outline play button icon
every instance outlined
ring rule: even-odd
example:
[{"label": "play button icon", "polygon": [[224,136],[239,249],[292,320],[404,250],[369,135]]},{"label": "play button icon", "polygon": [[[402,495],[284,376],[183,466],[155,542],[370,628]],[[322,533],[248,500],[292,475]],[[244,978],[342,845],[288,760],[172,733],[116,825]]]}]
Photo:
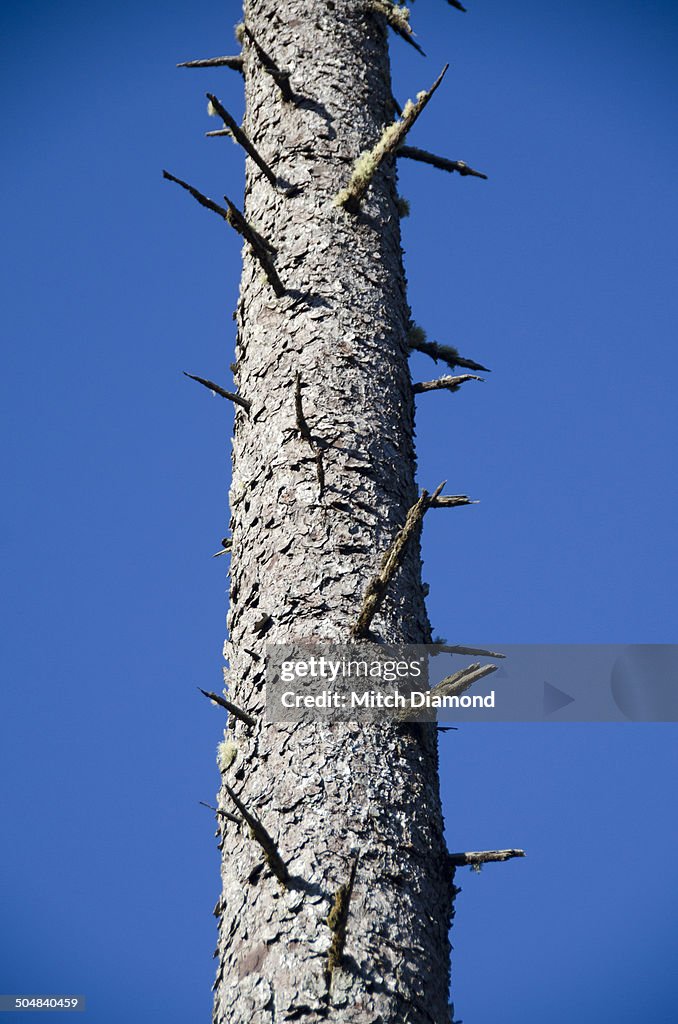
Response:
[{"label": "play button icon", "polygon": [[573,702],[575,699],[563,691],[544,681],[543,706],[544,715],[550,715]]}]

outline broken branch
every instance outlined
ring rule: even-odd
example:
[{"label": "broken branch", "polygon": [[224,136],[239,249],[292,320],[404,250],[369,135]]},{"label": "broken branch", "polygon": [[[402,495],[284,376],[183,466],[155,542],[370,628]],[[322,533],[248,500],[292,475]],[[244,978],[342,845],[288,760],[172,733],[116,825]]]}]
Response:
[{"label": "broken branch", "polygon": [[198,687],[201,693],[211,701],[216,704],[222,707],[235,717],[239,719],[249,726],[252,727],[256,726],[256,721],[249,714],[229,700],[213,692]]},{"label": "broken branch", "polygon": [[413,385],[413,393],[417,394],[437,390],[448,390],[452,392],[459,390],[460,386],[467,381],[474,380],[483,382],[483,378],[479,376],[470,374],[463,374],[465,375],[453,376],[447,375],[435,380],[417,383]]},{"label": "broken branch", "polygon": [[240,406],[249,412],[251,407],[251,403],[237,394],[227,391],[214,382],[204,378],[183,371],[183,374],[189,378],[199,383],[214,393],[222,397],[227,399]]},{"label": "broken branch", "polygon": [[352,214],[357,214],[371,181],[385,158],[396,151],[442,81],[449,65],[445,65],[441,73],[428,91],[419,93],[415,102],[409,101],[405,104],[400,120],[394,122],[385,129],[376,145],[370,150],[364,152],[358,157],[348,184],[335,198],[335,205],[342,207]]},{"label": "broken branch", "polygon": [[219,551],[215,553],[212,557],[218,557],[231,552],[232,546],[232,538],[223,538],[221,542],[222,547]]},{"label": "broken branch", "polygon": [[201,59],[184,62],[177,64],[176,67],[197,68],[204,68],[220,66],[224,66],[237,71],[243,74],[243,58],[241,54],[236,56],[223,56],[205,59]]},{"label": "broken branch", "polygon": [[362,606],[357,620],[352,629],[354,639],[366,639],[369,635],[369,628],[373,618],[381,607],[390,582],[401,565],[410,539],[418,532],[426,512],[438,498],[444,485],[444,481],[431,495],[424,489],[418,500],[408,511],[404,525],[398,532],[382,558],[379,571],[369,580],[364,594]]},{"label": "broken branch", "polygon": [[448,855],[448,859],[450,866],[454,868],[468,866],[479,868],[482,864],[490,862],[503,862],[515,858],[520,858],[525,857],[525,852],[521,849],[507,849],[505,850],[484,851],[453,853]]},{"label": "broken branch", "polygon": [[402,145],[398,150],[396,156],[405,157],[420,162],[425,163],[450,173],[456,172],[461,176],[474,176],[488,181],[488,176],[468,166],[464,161],[446,159],[419,148]]},{"label": "broken branch", "polygon": [[260,155],[245,133],[230,114],[223,106],[215,95],[207,93],[207,97],[215,113],[221,118],[229,132],[253,160],[272,184],[276,185],[277,177]]},{"label": "broken branch", "polygon": [[434,508],[448,508],[457,507],[479,503],[471,499],[465,495],[447,495],[433,498],[429,507]]},{"label": "broken branch", "polygon": [[435,644],[436,654],[445,653],[467,656],[480,656],[500,659],[504,659],[506,655],[488,650],[456,645]]},{"label": "broken branch", "polygon": [[276,843],[258,819],[249,812],[233,791],[227,784],[223,783],[224,788],[250,829],[252,837],[262,848],[266,860],[273,873],[286,889],[290,879],[289,872],[279,853]]}]

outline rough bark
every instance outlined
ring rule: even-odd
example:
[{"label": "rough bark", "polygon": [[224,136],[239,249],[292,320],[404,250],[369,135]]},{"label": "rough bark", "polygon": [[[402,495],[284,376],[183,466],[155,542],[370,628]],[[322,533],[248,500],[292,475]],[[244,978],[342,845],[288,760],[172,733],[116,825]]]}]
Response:
[{"label": "rough bark", "polygon": [[[243,46],[246,113],[242,129],[279,180],[276,188],[248,157],[244,217],[267,244],[286,295],[278,297],[246,244],[237,317],[235,385],[250,409],[235,407],[231,509],[232,548],[229,638],[224,652],[230,667],[228,696],[257,723],[230,718],[218,818],[223,859],[214,1012],[214,1024],[272,1024],[331,1020],[340,1024],[442,1024],[449,1020],[449,928],[452,888],[439,799],[436,726],[384,724],[266,724],[264,720],[264,645],[295,640],[349,642],[366,585],[417,498],[413,441],[413,396],[408,364],[408,312],[396,202],[395,157],[384,159],[355,217],[333,203],[361,152],[373,146],[394,115],[385,20],[362,0],[246,0]],[[430,628],[424,604],[417,537],[409,546],[370,627],[377,641],[430,642]],[[265,67],[252,39],[290,76],[291,102]],[[285,880],[250,819],[270,838],[290,878]],[[299,429],[297,380],[307,432]],[[318,487],[317,452],[322,451],[323,487]],[[422,64],[422,86],[431,77]]]}]

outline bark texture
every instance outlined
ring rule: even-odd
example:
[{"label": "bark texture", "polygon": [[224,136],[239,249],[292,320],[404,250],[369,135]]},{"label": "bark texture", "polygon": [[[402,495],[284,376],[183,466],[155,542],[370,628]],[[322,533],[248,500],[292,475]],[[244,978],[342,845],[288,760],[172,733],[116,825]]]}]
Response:
[{"label": "bark texture", "polygon": [[[267,725],[264,721],[264,645],[298,640],[349,642],[367,583],[417,497],[413,440],[413,396],[408,364],[408,311],[397,208],[394,157],[388,156],[371,183],[359,215],[353,216],[333,204],[360,152],[373,147],[394,115],[385,18],[361,0],[246,0],[243,46],[246,113],[242,129],[280,183],[276,188],[248,157],[244,217],[272,249],[274,265],[287,294],[278,298],[247,245],[237,315],[236,385],[249,410],[236,406],[233,446],[231,599],[224,653],[230,667],[228,696],[257,723],[230,718],[218,806],[243,822],[219,814],[223,889],[215,910],[219,925],[214,1024],[272,1024],[331,1020],[340,1024],[445,1024],[448,1020],[451,883],[439,798],[436,727],[356,724]],[[416,537],[370,628],[382,641],[430,642]],[[253,39],[289,77],[293,100],[285,100],[277,79],[267,71]],[[242,808],[265,829],[289,875],[286,886],[269,853]],[[340,953],[329,919],[344,926]],[[299,429],[298,393],[307,430]],[[422,86],[431,74],[422,63]]]}]

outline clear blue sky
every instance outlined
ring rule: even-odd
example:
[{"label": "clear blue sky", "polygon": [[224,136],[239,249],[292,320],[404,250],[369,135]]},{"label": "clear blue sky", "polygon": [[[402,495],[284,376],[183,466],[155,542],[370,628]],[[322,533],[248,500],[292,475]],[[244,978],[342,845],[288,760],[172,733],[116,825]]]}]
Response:
[{"label": "clear blue sky", "polygon": [[[236,5],[167,0],[100,3],[6,0],[2,6],[3,174],[3,456],[4,679],[1,716],[0,991],[76,991],[88,995],[93,1022],[209,1020],[218,872],[212,817],[196,801],[214,797],[220,718],[194,688],[218,686],[226,604],[226,559],[209,559],[226,529],[231,409],[181,377],[183,369],[228,382],[241,247],[227,230],[159,177],[163,165],[215,196],[242,188],[242,156],[230,143],[204,139],[206,89],[240,112],[242,85],[234,73],[175,71],[178,60],[232,51]],[[438,0],[418,0],[412,19],[429,59],[393,39],[395,94],[402,100],[430,84],[447,59],[452,71],[413,132],[412,142],[486,170],[490,181],[460,180],[414,164],[402,168],[401,189],[413,208],[404,228],[413,315],[430,335],[493,368],[488,383],[418,398],[420,483],[480,497],[479,506],[430,516],[424,539],[434,628],[455,642],[676,642],[676,377],[676,63],[678,12],[669,1],[471,0],[465,16]],[[669,983],[676,956],[675,816],[676,726],[472,726],[443,736],[443,794],[452,849],[523,845],[530,857],[462,878],[454,940],[457,1014],[468,1024],[664,1023],[675,1018]],[[434,375],[422,358],[415,375]]]}]

